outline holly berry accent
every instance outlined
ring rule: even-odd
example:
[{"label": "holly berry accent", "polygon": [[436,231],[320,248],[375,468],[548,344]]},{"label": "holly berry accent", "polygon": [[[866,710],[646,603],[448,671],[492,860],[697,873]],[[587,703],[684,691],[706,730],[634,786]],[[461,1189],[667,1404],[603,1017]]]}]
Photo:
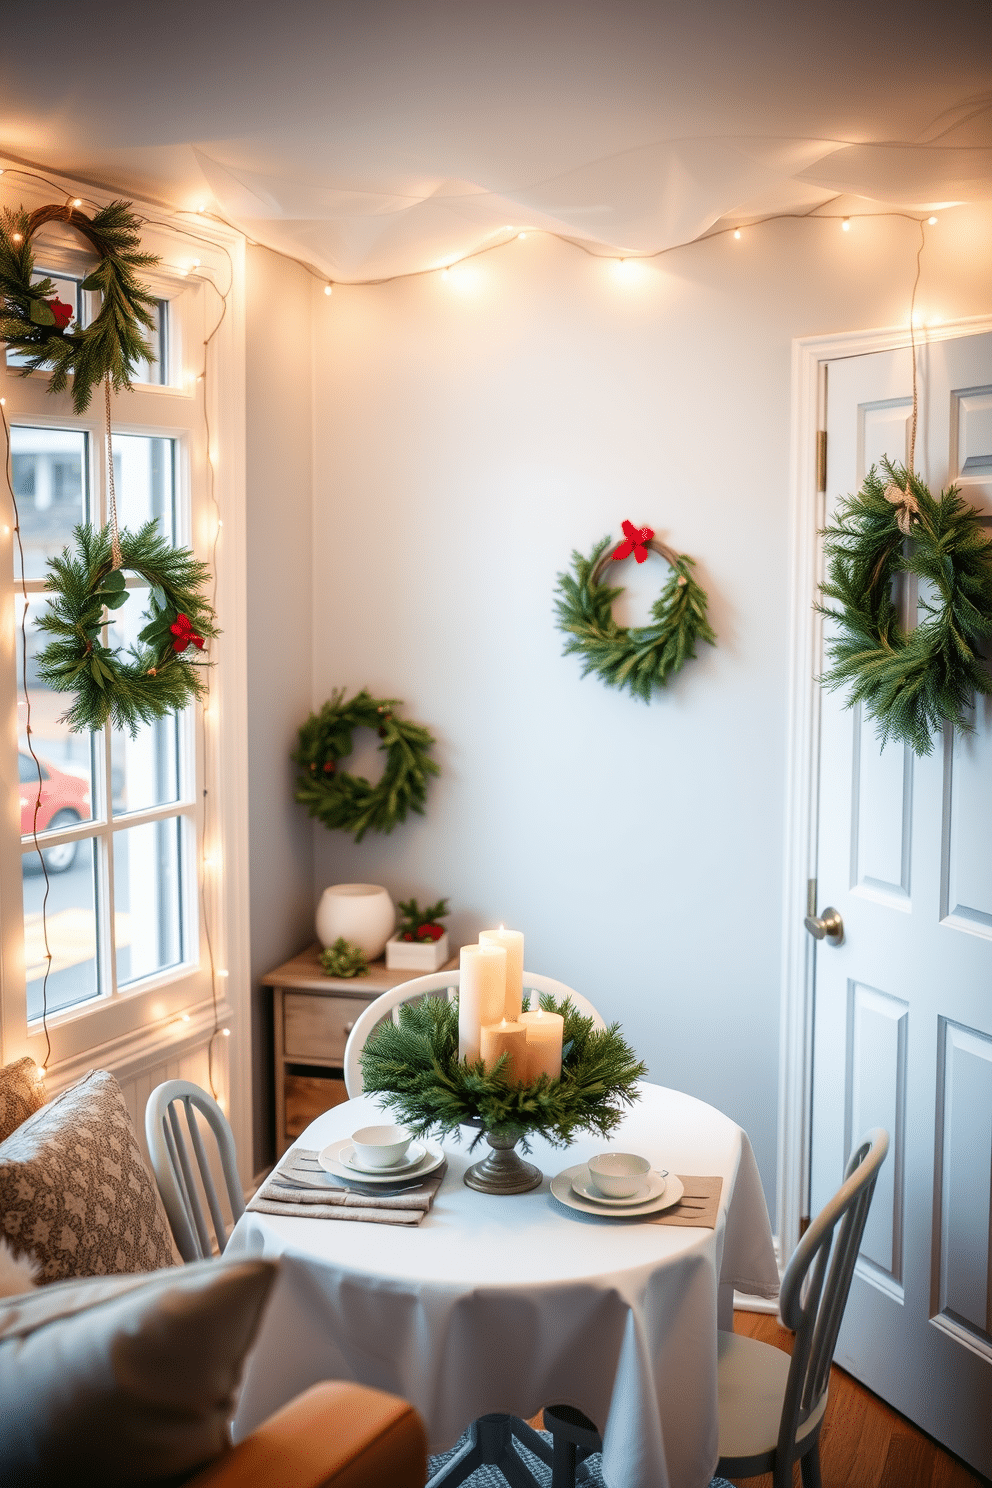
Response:
[{"label": "holly berry accent", "polygon": [[434,904],[420,908],[416,899],[412,898],[406,901],[399,901],[398,906],[400,915],[399,934],[405,942],[437,942],[445,932],[445,927],[438,922],[450,913],[447,898],[442,898]]},{"label": "holly berry accent", "polygon": [[56,297],[45,302],[52,313],[54,326],[60,331],[64,331],[72,320],[74,313],[72,307]]}]

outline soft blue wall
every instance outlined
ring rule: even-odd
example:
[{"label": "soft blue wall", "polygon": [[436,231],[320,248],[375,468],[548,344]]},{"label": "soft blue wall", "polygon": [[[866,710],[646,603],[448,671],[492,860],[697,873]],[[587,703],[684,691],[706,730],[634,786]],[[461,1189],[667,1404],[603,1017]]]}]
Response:
[{"label": "soft blue wall", "polygon": [[[539,235],[440,276],[315,296],[314,704],[341,686],[405,699],[406,712],[436,732],[442,777],[431,789],[427,817],[359,845],[315,827],[316,891],[335,881],[375,880],[398,896],[451,894],[456,942],[500,920],[526,931],[528,968],[564,979],[622,1025],[657,1079],[717,1104],[750,1131],[771,1205],[775,1186],[789,563],[788,530],[791,341],[795,336],[905,322],[918,242],[915,224],[884,218],[842,235],[836,223],[781,223],[689,248],[620,276],[615,266]],[[555,573],[629,516],[697,558],[719,640],[649,707],[581,676],[577,658],[563,659],[552,613]],[[950,214],[925,263],[920,303],[949,317],[985,308],[972,218]],[[668,571],[655,559],[620,570],[631,595],[620,617],[643,618]]]}]

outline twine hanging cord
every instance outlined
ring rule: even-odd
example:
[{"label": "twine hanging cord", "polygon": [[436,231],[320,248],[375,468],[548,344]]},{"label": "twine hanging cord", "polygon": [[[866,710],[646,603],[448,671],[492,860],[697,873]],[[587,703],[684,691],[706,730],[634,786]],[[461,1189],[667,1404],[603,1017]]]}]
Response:
[{"label": "twine hanging cord", "polygon": [[922,519],[919,504],[911,489],[911,480],[915,470],[915,447],[917,434],[919,405],[917,367],[917,350],[915,332],[915,302],[921,274],[921,259],[926,240],[925,233],[925,223],[920,220],[920,243],[916,257],[916,273],[912,290],[909,322],[911,349],[912,379],[912,410],[908,458],[906,468],[906,484],[904,490],[892,482],[884,490],[885,499],[898,508],[896,519],[900,532],[907,537],[911,535],[913,523]]}]

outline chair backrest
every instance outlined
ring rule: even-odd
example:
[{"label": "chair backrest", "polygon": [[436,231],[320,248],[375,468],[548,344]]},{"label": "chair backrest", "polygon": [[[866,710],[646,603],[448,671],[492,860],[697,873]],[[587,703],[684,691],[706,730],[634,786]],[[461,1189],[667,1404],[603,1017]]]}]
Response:
[{"label": "chair backrest", "polygon": [[[229,1123],[214,1098],[193,1082],[177,1079],[162,1083],[150,1094],[145,1111],[146,1139],[153,1171],[178,1249],[185,1262],[209,1258],[215,1249],[222,1253],[228,1240],[227,1226],[196,1112],[202,1114],[215,1140],[232,1216],[235,1223],[245,1209],[237,1168],[235,1143]],[[213,1227],[213,1240],[205,1217],[202,1199],[206,1201]],[[181,1108],[186,1131],[178,1113]]]},{"label": "chair backrest", "polygon": [[869,1130],[854,1149],[846,1167],[843,1185],[810,1225],[787,1266],[780,1292],[780,1311],[783,1323],[796,1333],[784,1402],[776,1458],[777,1462],[792,1463],[797,1429],[819,1406],[828,1389],[830,1369],[879,1170],[889,1148],[889,1135],[883,1128]]},{"label": "chair backrest", "polygon": [[[368,1038],[377,1027],[388,1018],[398,1024],[400,1005],[445,991],[450,1002],[457,996],[460,980],[460,971],[434,973],[410,980],[382,994],[367,1006],[355,1022],[346,1045],[344,1055],[344,1079],[349,1098],[359,1096],[363,1090],[360,1054]],[[592,1019],[595,1028],[601,1030],[605,1024],[599,1013],[585,997],[555,979],[524,971],[523,976],[524,993],[552,994],[559,1002],[568,997],[579,1012]]]}]

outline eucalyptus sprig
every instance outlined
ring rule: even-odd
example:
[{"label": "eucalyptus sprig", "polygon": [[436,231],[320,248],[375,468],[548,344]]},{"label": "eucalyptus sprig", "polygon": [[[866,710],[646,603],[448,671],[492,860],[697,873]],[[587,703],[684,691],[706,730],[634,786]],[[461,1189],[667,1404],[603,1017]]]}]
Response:
[{"label": "eucalyptus sprig", "polygon": [[595,1031],[592,1019],[579,1013],[569,998],[558,1003],[549,993],[540,995],[541,1008],[564,1016],[564,1055],[561,1076],[556,1080],[544,1075],[529,1085],[512,1085],[505,1080],[506,1054],[487,1072],[483,1063],[458,1060],[458,1003],[431,996],[399,1007],[399,1023],[383,1022],[369,1038],[360,1054],[364,1091],[375,1094],[417,1138],[434,1131],[447,1135],[465,1124],[481,1125],[483,1132],[510,1126],[521,1130],[525,1149],[527,1135],[541,1135],[556,1146],[566,1146],[584,1129],[607,1139],[623,1118],[623,1110],[638,1098],[637,1083],[648,1071],[621,1035],[618,1023]]}]

